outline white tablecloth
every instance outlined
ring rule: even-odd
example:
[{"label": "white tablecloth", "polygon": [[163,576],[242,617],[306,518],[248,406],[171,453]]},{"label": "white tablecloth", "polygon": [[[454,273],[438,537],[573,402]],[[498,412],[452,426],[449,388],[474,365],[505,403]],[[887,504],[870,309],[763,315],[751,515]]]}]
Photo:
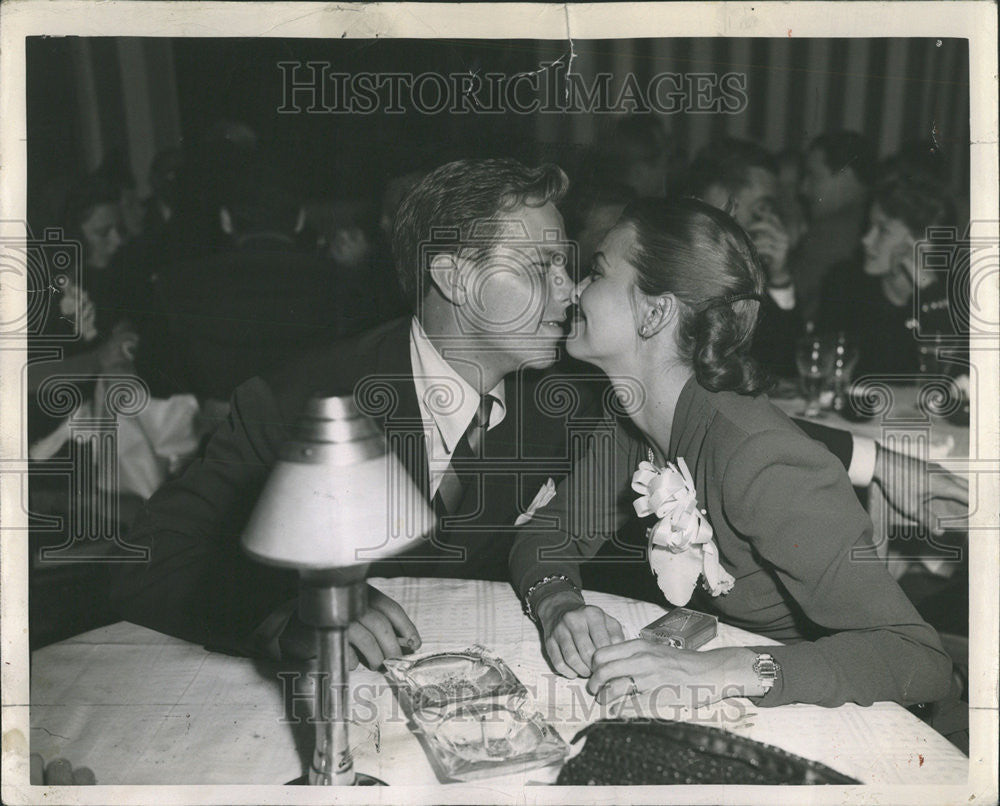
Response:
[{"label": "white tablecloth", "polygon": [[[31,673],[31,749],[49,760],[61,756],[93,770],[99,784],[282,784],[304,772],[313,753],[313,725],[287,721],[286,715],[305,711],[286,711],[279,665],[210,653],[198,646],[121,622],[34,652]],[[968,760],[942,737],[899,705],[883,703],[864,708],[852,705],[831,709],[802,705],[758,709],[747,700],[729,700],[710,707],[661,715],[671,718],[695,719],[821,762],[868,784],[955,784],[967,781]],[[508,584],[433,579],[373,580],[409,612],[425,641],[419,652],[459,650],[478,643],[500,654],[530,690],[533,702],[568,742],[583,725],[609,714],[595,705],[582,680],[566,680],[551,673],[543,659],[535,625],[524,616]],[[351,676],[355,723],[352,729],[356,768],[393,784],[434,784],[439,783],[382,674],[361,668]],[[629,637],[664,611],[656,606],[599,593],[586,596],[621,621]],[[705,648],[764,643],[768,641],[722,624],[717,638]],[[555,771],[536,770],[518,778],[519,783],[552,781]]]},{"label": "white tablecloth", "polygon": [[[927,458],[933,461],[942,462],[954,472],[964,470],[964,460],[976,457],[976,446],[970,444],[970,426],[953,423],[945,418],[932,415],[919,404],[920,386],[899,384],[888,387],[891,402],[878,415],[866,420],[850,421],[831,411],[824,411],[819,417],[809,418],[822,425],[849,431],[854,434],[885,443],[887,438],[905,434],[914,440],[920,435],[927,440]],[[774,397],[772,402],[790,416],[801,418],[805,405],[804,399],[799,397],[787,398]],[[914,444],[911,440],[908,444],[893,444],[894,449],[905,450]]]}]

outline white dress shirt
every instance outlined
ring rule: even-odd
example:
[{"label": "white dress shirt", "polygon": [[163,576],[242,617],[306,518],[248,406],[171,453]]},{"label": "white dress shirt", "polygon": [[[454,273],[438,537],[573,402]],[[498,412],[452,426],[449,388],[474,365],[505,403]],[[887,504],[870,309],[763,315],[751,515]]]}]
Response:
[{"label": "white dress shirt", "polygon": [[[478,411],[481,398],[479,392],[460,376],[431,343],[418,320],[413,317],[410,334],[410,353],[415,389],[425,433],[431,497],[436,494],[443,475],[449,467],[453,452]],[[506,417],[505,385],[503,380],[486,393],[494,399],[487,426],[487,432],[498,426]],[[461,360],[457,355],[453,360]]]}]

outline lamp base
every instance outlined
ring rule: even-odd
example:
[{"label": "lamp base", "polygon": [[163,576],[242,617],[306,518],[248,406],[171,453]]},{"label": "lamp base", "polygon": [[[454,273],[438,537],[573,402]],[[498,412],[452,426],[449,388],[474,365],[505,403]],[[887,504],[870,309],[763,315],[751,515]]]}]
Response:
[{"label": "lamp base", "polygon": [[[367,775],[356,771],[353,786],[388,786],[385,782],[372,776]],[[309,777],[309,773],[307,773],[287,783],[286,785],[310,785]]]}]

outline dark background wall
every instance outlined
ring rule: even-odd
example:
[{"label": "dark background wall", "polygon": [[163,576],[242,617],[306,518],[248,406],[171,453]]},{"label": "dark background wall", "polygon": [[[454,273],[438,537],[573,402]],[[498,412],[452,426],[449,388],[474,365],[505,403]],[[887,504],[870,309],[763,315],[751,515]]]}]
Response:
[{"label": "dark background wall", "polygon": [[[369,182],[413,163],[468,152],[510,154],[530,159],[547,156],[571,162],[612,124],[612,116],[588,114],[480,115],[389,115],[278,114],[284,82],[278,61],[320,59],[343,71],[527,72],[568,53],[568,42],[531,41],[76,38],[32,38],[27,47],[30,204],[40,210],[65,176],[94,169],[109,150],[124,149],[143,191],[150,160],[160,150],[194,138],[222,116],[246,121],[289,156],[289,166],[313,192],[324,193]],[[739,114],[680,113],[661,116],[677,147],[688,156],[720,134],[754,138],[774,150],[800,148],[822,131],[843,126],[869,134],[884,157],[909,140],[935,137],[951,161],[954,190],[966,195],[968,183],[969,99],[968,43],[964,40],[906,39],[674,39],[575,40],[574,69],[590,81],[597,71],[610,71],[618,82],[631,70],[643,83],[658,72],[734,72],[747,74],[748,107]]]}]

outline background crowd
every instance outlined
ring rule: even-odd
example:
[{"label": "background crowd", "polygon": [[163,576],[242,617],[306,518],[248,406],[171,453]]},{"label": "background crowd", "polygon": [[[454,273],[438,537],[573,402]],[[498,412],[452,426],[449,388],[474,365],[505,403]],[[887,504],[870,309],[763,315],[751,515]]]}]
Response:
[{"label": "background crowd", "polygon": [[[140,440],[154,447],[135,461],[159,463],[143,484],[130,489],[128,467],[120,469],[121,529],[159,481],[176,472],[227,409],[230,394],[242,380],[274,369],[306,349],[360,332],[408,313],[396,281],[389,245],[395,211],[404,195],[433,166],[467,154],[447,147],[421,156],[369,184],[337,186],[321,197],[306,192],[295,181],[294,156],[238,120],[218,120],[196,141],[155,155],[147,182],[153,193],[140,200],[122,152],[109,153],[98,170],[70,185],[55,220],[31,222],[37,231],[54,223],[82,245],[82,270],[76,283],[45,291],[54,294],[45,333],[79,330],[80,337],[66,346],[63,360],[34,363],[29,373],[29,436],[32,458],[41,462],[69,451],[66,418],[46,413],[36,394],[47,378],[71,372],[89,376],[85,397],[104,376],[137,375],[168,414],[145,421]],[[776,383],[771,393],[797,390],[795,345],[805,333],[842,333],[859,355],[855,376],[912,377],[927,369],[920,343],[934,333],[953,339],[969,325],[953,301],[954,274],[921,272],[919,244],[950,228],[965,229],[948,186],[945,157],[933,142],[914,142],[881,162],[863,133],[835,130],[813,139],[802,154],[788,149],[776,156],[752,141],[724,137],[686,159],[658,118],[637,116],[621,118],[590,150],[564,165],[572,180],[562,206],[568,238],[577,244],[575,274],[584,277],[596,246],[632,198],[692,195],[729,212],[750,236],[766,268],[768,296],[753,349]],[[65,487],[37,474],[31,486],[33,512],[66,513]],[[36,624],[37,640],[50,640],[101,618],[99,598],[71,618]],[[956,376],[968,371],[956,362],[945,370]],[[187,433],[177,440],[178,421]]]}]

